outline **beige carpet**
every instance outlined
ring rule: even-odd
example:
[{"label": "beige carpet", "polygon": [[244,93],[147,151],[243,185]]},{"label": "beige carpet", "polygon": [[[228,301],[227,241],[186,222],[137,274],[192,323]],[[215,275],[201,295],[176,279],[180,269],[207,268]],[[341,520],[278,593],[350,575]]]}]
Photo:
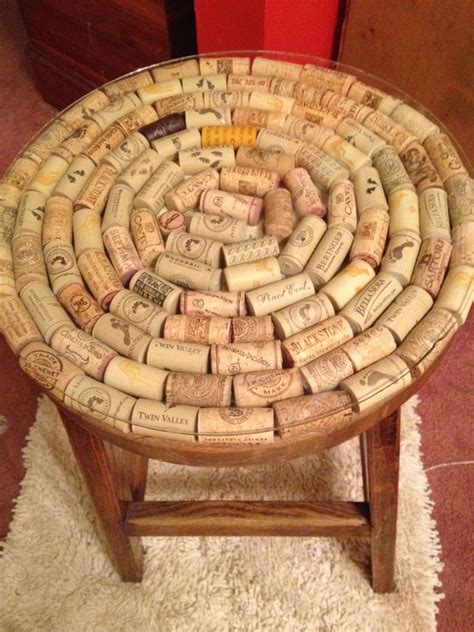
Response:
[{"label": "beige carpet", "polygon": [[[368,582],[368,541],[301,538],[160,538],[146,540],[145,576],[141,585],[122,584],[114,571],[94,530],[96,519],[53,404],[42,397],[24,456],[28,468],[0,563],[0,631],[5,632],[238,632],[403,632],[428,632],[435,629],[436,603],[441,597],[438,578],[440,551],[426,477],[422,467],[415,397],[403,408],[400,501],[396,572],[397,590],[393,595],[374,595]],[[217,470],[189,468],[153,462],[149,479],[149,498],[224,498],[311,499],[320,498],[361,499],[361,482],[357,442],[353,440],[316,458],[308,458],[264,468]]]}]

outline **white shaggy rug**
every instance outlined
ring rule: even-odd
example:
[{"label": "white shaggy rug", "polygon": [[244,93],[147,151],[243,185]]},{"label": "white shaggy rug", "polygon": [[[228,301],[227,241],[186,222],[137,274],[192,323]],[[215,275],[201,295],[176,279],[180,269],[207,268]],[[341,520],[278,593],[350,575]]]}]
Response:
[{"label": "white shaggy rug", "polygon": [[[399,521],[396,563],[396,593],[389,595],[374,595],[368,581],[368,541],[307,538],[146,538],[145,574],[142,584],[123,584],[119,580],[94,529],[96,518],[53,404],[43,396],[24,454],[27,470],[0,563],[0,631],[5,632],[309,632],[428,632],[436,629],[436,602],[442,598],[438,576],[441,567],[439,541],[432,515],[427,479],[422,467],[415,397],[403,407]],[[353,440],[321,455],[274,466],[221,470],[199,469],[152,462],[148,486],[148,498],[189,499],[223,498],[310,499],[322,498],[361,499],[361,479],[357,440]]]}]

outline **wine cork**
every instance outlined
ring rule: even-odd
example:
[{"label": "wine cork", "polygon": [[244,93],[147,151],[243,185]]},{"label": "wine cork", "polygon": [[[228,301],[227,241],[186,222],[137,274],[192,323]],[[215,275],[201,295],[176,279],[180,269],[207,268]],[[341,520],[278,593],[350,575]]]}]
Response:
[{"label": "wine cork", "polygon": [[222,375],[233,375],[239,373],[272,369],[282,369],[282,358],[281,345],[280,341],[270,341],[268,342],[236,343],[228,344],[211,345],[210,350],[212,373]]},{"label": "wine cork", "polygon": [[363,260],[371,265],[374,269],[378,267],[380,263],[384,249],[389,226],[389,214],[384,210],[374,208],[363,211],[360,216],[351,249],[350,260],[359,259]]},{"label": "wine cork", "polygon": [[201,195],[199,205],[200,212],[216,215],[227,215],[253,226],[259,222],[263,206],[263,202],[261,198],[243,195],[238,195],[214,189],[206,189]]},{"label": "wine cork", "polygon": [[230,318],[225,318],[217,316],[195,315],[169,315],[164,326],[164,338],[170,340],[196,343],[208,345],[214,343],[226,343],[231,342],[232,333],[231,328],[232,323]]},{"label": "wine cork", "polygon": [[90,119],[84,119],[81,124],[75,129],[74,133],[64,140],[54,151],[54,155],[57,155],[63,158],[69,163],[82,152],[87,150],[90,145],[101,136],[102,131],[99,125]]},{"label": "wine cork", "polygon": [[223,146],[215,146],[207,147],[203,142],[203,148],[186,149],[178,153],[178,161],[185,175],[195,175],[202,171],[203,167],[210,167],[218,170],[225,166],[230,167],[235,166],[235,153],[233,147]]},{"label": "wine cork", "polygon": [[79,257],[88,250],[104,251],[102,236],[100,217],[95,211],[88,209],[82,209],[73,213],[72,219],[74,242],[75,257]]},{"label": "wine cork", "polygon": [[122,226],[113,226],[104,232],[103,237],[104,244],[113,266],[122,284],[127,285],[131,278],[135,273],[143,268],[143,266],[127,229]]},{"label": "wine cork", "polygon": [[16,203],[8,204],[0,198],[0,245],[6,245],[10,246],[13,237],[16,217],[17,209]]},{"label": "wine cork", "polygon": [[95,323],[104,311],[97,302],[85,289],[81,282],[79,283],[73,283],[63,288],[57,295],[58,300],[71,317],[74,323],[81,329],[87,333],[91,333]]},{"label": "wine cork", "polygon": [[305,268],[305,270],[309,275],[316,287],[323,285],[329,281],[339,269],[348,253],[354,238],[351,232],[342,226],[329,228],[319,243]]},{"label": "wine cork", "polygon": [[96,140],[85,148],[80,155],[85,157],[98,166],[102,160],[110,150],[118,146],[126,138],[126,134],[117,126],[113,125],[104,130],[96,139]]},{"label": "wine cork", "polygon": [[158,224],[161,234],[165,237],[169,236],[172,232],[184,231],[186,227],[186,222],[185,218],[183,214],[177,211],[169,211],[165,208],[164,212],[157,217],[158,220]]},{"label": "wine cork", "polygon": [[468,176],[460,175],[451,176],[445,183],[445,188],[448,195],[448,205],[450,218],[452,227],[466,221],[472,221],[474,218],[474,187],[472,181]]},{"label": "wine cork", "polygon": [[268,342],[274,339],[274,327],[270,316],[265,315],[263,316],[241,316],[232,318],[232,337],[234,343]]},{"label": "wine cork", "polygon": [[146,365],[130,359],[117,356],[110,361],[105,371],[103,380],[105,384],[129,395],[161,401],[163,397],[165,383],[168,376],[168,372],[151,366]]},{"label": "wine cork", "polygon": [[334,133],[330,138],[328,138],[322,147],[323,151],[334,159],[340,164],[348,170],[351,175],[371,165],[371,159],[364,153],[355,147],[340,136]]},{"label": "wine cork", "polygon": [[229,291],[245,291],[257,288],[281,279],[282,277],[278,261],[275,257],[269,257],[258,261],[248,262],[225,268],[223,272],[226,286]]},{"label": "wine cork", "polygon": [[149,148],[149,143],[147,138],[142,134],[138,132],[134,132],[115,148],[110,151],[103,159],[102,164],[108,164],[115,168],[117,172],[120,172],[127,167],[144,151]]},{"label": "wine cork", "polygon": [[3,181],[13,186],[17,187],[20,191],[24,191],[38,169],[38,165],[34,161],[24,157],[19,157],[12,162],[5,173],[2,177]]},{"label": "wine cork", "polygon": [[71,200],[65,197],[57,195],[50,196],[46,203],[43,223],[42,238],[43,247],[49,243],[56,240],[72,242],[72,226],[73,206]]},{"label": "wine cork", "polygon": [[83,278],[92,294],[103,309],[107,309],[114,295],[119,291],[123,289],[123,285],[114,269],[105,254],[101,251],[92,249],[84,251],[78,258],[78,266]]},{"label": "wine cork", "polygon": [[190,128],[177,133],[151,142],[152,147],[158,154],[161,160],[174,160],[177,156],[179,151],[194,148],[201,148],[201,136],[199,130],[194,128]]},{"label": "wine cork", "polygon": [[[290,83],[293,83],[292,95],[296,100],[297,104],[310,107],[318,105],[324,92],[310,85],[303,81],[290,82],[286,81],[287,90],[291,90]],[[278,91],[284,89],[282,79],[276,78],[272,80],[271,89],[274,89]]]},{"label": "wine cork", "polygon": [[219,108],[205,108],[201,109],[185,110],[185,116],[186,128],[189,130],[193,128],[202,128],[206,126],[226,126],[231,124],[231,112],[229,108],[217,109]]},{"label": "wine cork", "polygon": [[294,98],[267,93],[266,92],[252,91],[250,94],[249,103],[249,107],[259,109],[270,110],[287,114],[291,113],[296,101]]},{"label": "wine cork", "polygon": [[303,141],[292,137],[280,131],[268,129],[261,129],[257,137],[257,145],[259,149],[277,152],[294,157],[304,145]]},{"label": "wine cork", "polygon": [[299,367],[304,365],[318,357],[338,347],[353,336],[351,327],[347,321],[340,315],[336,315],[286,339],[282,343],[282,350],[286,365],[291,367],[295,366]]},{"label": "wine cork", "polygon": [[199,65],[197,59],[187,59],[187,60],[176,62],[166,62],[157,66],[151,70],[152,76],[156,82],[171,79],[195,76],[199,74]]},{"label": "wine cork", "polygon": [[250,93],[236,90],[217,90],[217,91],[198,93],[193,93],[201,97],[201,104],[186,109],[214,108],[212,109],[228,109],[232,110],[238,107],[247,107],[249,102]]},{"label": "wine cork", "polygon": [[181,78],[182,82],[183,92],[203,91],[226,90],[227,86],[227,78],[225,73],[212,73],[214,74],[209,74],[197,76],[187,76]]},{"label": "wine cork", "polygon": [[219,183],[219,172],[212,168],[207,168],[196,175],[181,183],[175,188],[165,194],[164,199],[166,205],[169,210],[177,210],[182,212],[196,208],[198,205],[201,193],[207,189],[214,189],[218,187]]},{"label": "wine cork", "polygon": [[277,173],[263,169],[259,169],[247,167],[223,167],[220,173],[220,188],[226,191],[259,197],[263,197],[267,192],[278,188],[280,179]]},{"label": "wine cork", "polygon": [[145,436],[152,436],[167,440],[195,441],[195,437],[197,421],[197,417],[199,409],[193,406],[178,406],[170,405],[154,400],[144,399],[138,399],[133,411],[132,420],[132,429],[133,433]]},{"label": "wine cork", "polygon": [[455,175],[467,176],[467,171],[463,164],[455,147],[448,136],[438,131],[430,133],[422,142],[440,176],[443,183],[449,178]]},{"label": "wine cork", "polygon": [[114,226],[121,226],[128,230],[130,222],[130,214],[132,210],[132,205],[134,197],[134,191],[126,185],[118,183],[112,186],[107,200],[102,220],[102,224],[101,228],[103,232]]},{"label": "wine cork", "polygon": [[267,193],[264,202],[264,215],[265,235],[275,236],[280,245],[284,241],[293,233],[294,219],[291,194],[285,188],[278,188]]},{"label": "wine cork", "polygon": [[37,343],[42,342],[43,338],[34,320],[25,306],[18,297],[8,296],[0,296],[0,331],[3,335],[8,345],[17,356],[22,349],[31,343]]},{"label": "wine cork", "polygon": [[447,195],[444,190],[437,188],[426,188],[419,196],[420,227],[420,231],[422,239],[430,237],[439,237],[448,241],[451,239]]},{"label": "wine cork", "polygon": [[330,129],[290,114],[286,118],[282,130],[283,133],[309,144],[313,144],[320,148],[333,133],[334,132]]},{"label": "wine cork", "polygon": [[329,428],[333,431],[341,429],[350,423],[352,414],[351,400],[348,394],[340,391],[321,393],[286,400],[276,403],[273,407],[278,433],[283,437],[288,437],[311,433],[326,435]]},{"label": "wine cork", "polygon": [[130,432],[129,422],[137,399],[124,394],[116,389],[101,383],[91,377],[83,376],[77,376],[72,379],[65,388],[64,401],[65,405],[82,414],[93,418],[124,432]]},{"label": "wine cork", "polygon": [[396,353],[410,368],[412,372],[419,362],[431,355],[439,344],[452,332],[456,331],[457,327],[456,317],[446,310],[435,308],[428,313],[408,335],[397,349]]},{"label": "wine cork", "polygon": [[409,333],[431,308],[433,304],[433,300],[427,292],[418,286],[410,285],[403,290],[403,291],[388,308],[377,321],[377,325],[382,325],[389,330],[399,345]]},{"label": "wine cork", "polygon": [[391,117],[396,121],[402,125],[422,142],[431,134],[439,132],[439,128],[422,114],[407,104],[401,103],[395,108],[391,114]]},{"label": "wine cork", "polygon": [[168,115],[140,128],[140,133],[147,139],[149,143],[160,138],[181,132],[186,129],[186,123],[184,119],[184,115],[181,111],[181,113],[168,114]]},{"label": "wine cork", "polygon": [[303,382],[300,371],[296,369],[287,369],[260,371],[235,375],[233,378],[233,384],[235,399],[236,406],[264,407],[269,406],[275,402],[304,395]]},{"label": "wine cork", "polygon": [[102,89],[109,98],[113,99],[118,96],[120,96],[128,92],[138,90],[136,89],[148,85],[153,82],[149,71],[143,71],[119,80],[115,80],[105,85]]},{"label": "wine cork", "polygon": [[119,172],[109,164],[101,164],[95,170],[82,188],[78,197],[74,203],[74,211],[84,208],[89,209],[101,214],[105,207],[106,200],[110,190]]},{"label": "wine cork", "polygon": [[119,128],[126,136],[129,136],[144,126],[156,120],[157,116],[155,109],[149,105],[140,105],[127,113],[119,117],[114,124],[114,126]]},{"label": "wine cork", "polygon": [[341,388],[349,394],[352,400],[354,408],[356,412],[362,412],[389,398],[408,387],[411,382],[410,370],[403,360],[393,354],[382,359],[368,367],[345,379],[340,384]]},{"label": "wine cork", "polygon": [[405,150],[400,153],[400,157],[405,168],[411,180],[419,194],[429,187],[434,187],[443,188],[443,184],[423,145],[417,141],[413,141]]},{"label": "wine cork", "polygon": [[452,244],[453,246],[450,267],[462,265],[467,265],[474,266],[474,250],[473,246],[474,242],[474,222],[464,222],[453,227],[452,234]]},{"label": "wine cork", "polygon": [[238,243],[246,239],[247,233],[247,224],[240,220],[224,215],[211,215],[200,213],[194,213],[189,224],[189,232],[194,235],[198,235],[210,239],[226,244]]},{"label": "wine cork", "polygon": [[29,190],[34,190],[44,194],[47,198],[50,195],[54,188],[68,168],[70,162],[63,158],[52,154],[41,166],[34,176],[29,185]]},{"label": "wine cork", "polygon": [[109,102],[109,98],[100,90],[93,90],[62,112],[60,117],[64,124],[68,126],[72,130],[76,129],[84,120],[84,112],[93,113],[105,107]]},{"label": "wine cork", "polygon": [[222,271],[218,268],[209,266],[203,263],[176,254],[171,252],[164,252],[158,256],[155,268],[156,274],[184,288],[208,291],[215,291],[220,289]]},{"label": "wine cork", "polygon": [[234,125],[247,125],[277,131],[281,130],[287,117],[284,113],[239,106],[237,106],[232,113],[232,121]]},{"label": "wine cork", "polygon": [[389,232],[390,237],[402,233],[411,233],[416,236],[420,234],[419,205],[417,194],[413,191],[405,189],[401,189],[396,191],[388,196],[390,221]]},{"label": "wine cork", "polygon": [[414,187],[408,174],[394,147],[389,145],[376,152],[372,158],[374,166],[378,173],[386,195],[389,196],[396,191],[402,189],[413,190]]},{"label": "wine cork", "polygon": [[32,160],[40,166],[49,156],[53,150],[65,140],[70,134],[70,130],[61,120],[57,119],[48,125],[22,152],[23,156]]},{"label": "wine cork", "polygon": [[276,312],[272,316],[276,334],[279,339],[283,340],[297,333],[333,316],[335,312],[329,299],[324,294],[317,294],[301,300],[290,306]]},{"label": "wine cork", "polygon": [[349,117],[359,121],[364,121],[367,116],[372,112],[372,108],[357,102],[352,99],[331,90],[327,90],[320,96],[319,107],[321,109],[329,115],[328,119],[333,121],[330,127],[335,129],[342,119]]},{"label": "wine cork", "polygon": [[248,126],[220,125],[215,126],[209,125],[204,125],[201,130],[202,146],[207,147],[231,146],[235,148],[243,146],[255,147],[258,128]]},{"label": "wine cork", "polygon": [[375,276],[375,272],[372,266],[362,259],[353,259],[337,274],[327,283],[321,287],[320,292],[329,298],[331,302],[337,311],[341,310],[351,299],[361,292],[361,291]]},{"label": "wine cork", "polygon": [[155,212],[163,207],[165,194],[172,189],[184,179],[184,175],[181,168],[168,160],[164,160],[157,169],[152,176],[139,191],[136,195],[133,202],[134,208],[148,208]]},{"label": "wine cork", "polygon": [[411,282],[429,292],[434,299],[440,290],[453,248],[449,242],[439,238],[427,238],[422,241],[415,266]]},{"label": "wine cork", "polygon": [[116,182],[125,186],[132,190],[136,194],[145,184],[148,180],[155,172],[163,160],[154,149],[147,148],[137,157],[118,175]]},{"label": "wine cork", "polygon": [[150,335],[146,334],[140,329],[121,318],[110,313],[106,313],[98,319],[94,327],[93,332],[94,337],[106,344],[123,356],[128,357],[139,362],[143,362],[146,356],[147,350],[152,338]]},{"label": "wine cork", "polygon": [[202,315],[211,316],[232,317],[246,314],[245,296],[244,292],[197,292],[189,290],[184,290],[180,299],[180,313],[195,316]]},{"label": "wine cork", "polygon": [[307,273],[301,273],[296,275],[251,291],[247,291],[247,304],[250,314],[257,316],[267,315],[277,310],[282,309],[300,300],[308,297],[314,294],[314,287],[310,278]]},{"label": "wine cork", "polygon": [[213,267],[219,267],[222,255],[222,244],[223,243],[185,232],[174,232],[169,235],[166,245],[167,250],[178,255],[201,262]]},{"label": "wine cork", "polygon": [[[442,308],[451,312],[456,318],[460,325],[464,323],[467,317],[474,293],[473,268],[469,266],[457,266],[451,268],[448,272],[436,301],[436,308]],[[417,288],[421,291],[421,288]]]},{"label": "wine cork", "polygon": [[170,405],[184,405],[208,407],[230,406],[231,402],[232,388],[232,377],[219,375],[184,373],[170,373],[166,382],[166,403]]},{"label": "wine cork", "polygon": [[200,57],[199,62],[199,66],[201,75],[205,75],[219,73],[245,75],[250,73],[250,57],[228,57],[224,58]]},{"label": "wine cork", "polygon": [[62,401],[64,397],[64,390],[73,377],[84,375],[84,372],[74,364],[42,342],[32,342],[22,349],[19,361],[19,365],[26,374],[37,382],[40,386],[58,399]]},{"label": "wine cork", "polygon": [[265,236],[260,238],[247,240],[235,243],[225,245],[223,248],[223,255],[225,263],[227,267],[270,257],[277,256],[280,251],[278,243],[274,236]]},{"label": "wine cork", "polygon": [[70,242],[62,240],[55,240],[48,243],[44,248],[44,255],[46,267],[53,292],[57,295],[65,287],[73,283],[82,283],[82,278],[76,260],[73,248]]},{"label": "wine cork", "polygon": [[91,335],[77,328],[71,325],[60,325],[53,335],[50,342],[52,348],[69,360],[88,375],[98,380],[102,380],[106,368],[109,363],[117,354],[112,348],[91,336]]},{"label": "wine cork", "polygon": [[140,106],[142,101],[133,92],[126,95],[116,97],[109,104],[97,111],[92,113],[89,117],[93,120],[104,130],[113,124],[118,119],[132,110]]},{"label": "wine cork", "polygon": [[293,275],[302,272],[318,244],[326,231],[326,224],[320,217],[313,215],[307,215],[301,219],[283,249],[278,259],[279,265],[283,274],[287,275]]},{"label": "wine cork", "polygon": [[130,224],[131,234],[141,262],[143,267],[153,267],[159,253],[164,251],[164,243],[155,215],[148,209],[144,208],[142,209],[135,209],[130,216]]},{"label": "wine cork", "polygon": [[310,362],[299,369],[307,389],[312,393],[319,393],[336,389],[341,381],[347,377],[353,375],[354,369],[351,361],[346,353],[340,348],[336,348]]},{"label": "wine cork", "polygon": [[236,154],[236,166],[255,168],[262,168],[271,171],[276,172],[281,179],[288,172],[295,167],[295,160],[293,156],[281,153],[278,149],[262,149],[261,147],[247,146],[240,146]]},{"label": "wine cork", "polygon": [[179,79],[169,79],[146,85],[148,86],[139,87],[136,91],[142,103],[146,105],[154,103],[159,100],[182,94],[182,86]]},{"label": "wine cork", "polygon": [[395,276],[403,286],[408,285],[412,276],[420,247],[421,242],[420,238],[411,232],[405,233],[397,233],[390,239],[385,255],[382,260],[381,270]]},{"label": "wine cork", "polygon": [[124,289],[114,296],[109,308],[111,313],[118,317],[139,328],[152,336],[161,336],[163,331],[164,323],[169,313],[167,312],[149,300],[132,291]]},{"label": "wine cork", "polygon": [[355,81],[349,90],[348,97],[390,116],[393,111],[401,102],[400,100],[388,94],[377,88],[368,85],[359,81]]},{"label": "wine cork", "polygon": [[340,315],[344,317],[351,325],[354,333],[359,333],[366,330],[372,325],[391,303],[402,291],[403,287],[396,278],[385,272],[379,272],[374,279],[367,284],[361,292],[357,295],[340,311]]},{"label": "wine cork", "polygon": [[15,282],[12,251],[10,245],[6,244],[0,245],[0,296],[6,295],[13,296],[17,296],[17,292]]},{"label": "wine cork", "polygon": [[41,239],[39,235],[29,232],[22,232],[13,238],[12,243],[12,253],[14,266],[15,280],[15,285],[18,292],[30,283],[41,283],[48,284],[48,279],[41,244]]},{"label": "wine cork", "polygon": [[386,146],[386,141],[375,133],[370,130],[362,124],[350,118],[346,118],[340,122],[336,128],[336,133],[352,144],[358,149],[372,158],[373,154],[382,148]]},{"label": "wine cork", "polygon": [[378,172],[372,167],[366,166],[353,174],[353,180],[358,214],[360,215],[365,211],[369,209],[379,209],[388,210],[389,208]]},{"label": "wine cork", "polygon": [[252,64],[252,75],[273,76],[275,75],[281,77],[295,80],[299,79],[302,71],[302,66],[297,63],[287,62],[280,60],[276,60],[260,57],[255,57]]},{"label": "wine cork", "polygon": [[355,371],[359,371],[366,367],[391,354],[396,348],[396,343],[389,329],[380,324],[376,324],[351,340],[348,341],[341,346],[341,350],[347,354],[353,364]]},{"label": "wine cork", "polygon": [[200,344],[166,340],[159,338],[153,338],[148,348],[146,363],[155,367],[172,371],[185,371],[195,373],[208,373],[209,350],[209,346]]},{"label": "wine cork", "polygon": [[342,180],[333,183],[329,189],[327,223],[328,227],[339,226],[343,226],[353,233],[355,232],[357,225],[357,208],[354,186],[350,180]]},{"label": "wine cork", "polygon": [[250,75],[243,75],[232,73],[228,74],[227,87],[230,90],[235,90],[251,92],[251,91],[268,92],[269,90],[271,80],[270,77],[262,77]]},{"label": "wine cork", "polygon": [[274,440],[274,417],[272,408],[227,407],[219,408],[200,408],[198,416],[198,441],[202,443],[235,444],[253,444],[269,443]]},{"label": "wine cork", "polygon": [[300,218],[310,215],[316,215],[323,218],[326,214],[326,208],[322,202],[320,190],[315,186],[308,172],[302,168],[295,168],[287,173],[284,179],[284,183],[291,193],[294,206],[297,213]]},{"label": "wine cork", "polygon": [[260,220],[256,225],[252,226],[249,225],[247,229],[247,238],[250,239],[255,239],[263,237],[265,233],[264,228],[264,221]]},{"label": "wine cork", "polygon": [[391,118],[380,112],[376,111],[372,111],[369,115],[356,119],[388,142],[387,147],[392,146],[394,150],[398,153],[402,152],[409,145],[414,141],[416,141],[416,137],[408,131],[401,125],[397,123]]},{"label": "wine cork", "polygon": [[323,189],[328,189],[332,183],[341,180],[347,180],[349,176],[349,171],[328,155],[318,148],[313,145],[303,145],[298,151],[296,155],[296,163],[297,167],[304,167],[310,174],[311,178],[316,185]]},{"label": "wine cork", "polygon": [[46,201],[46,197],[42,193],[34,191],[27,190],[22,196],[18,206],[18,210],[16,218],[15,229],[15,235],[20,232],[28,232],[40,235],[42,231]]},{"label": "wine cork", "polygon": [[178,308],[182,288],[175,285],[153,273],[146,270],[143,270],[136,273],[129,282],[129,289],[131,290],[167,311],[169,313],[176,313]]}]

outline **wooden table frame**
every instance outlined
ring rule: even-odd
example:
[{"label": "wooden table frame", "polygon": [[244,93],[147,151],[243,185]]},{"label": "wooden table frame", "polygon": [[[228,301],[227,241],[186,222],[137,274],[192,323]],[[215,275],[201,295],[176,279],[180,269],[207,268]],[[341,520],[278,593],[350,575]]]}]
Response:
[{"label": "wooden table frame", "polygon": [[[394,575],[400,442],[400,407],[426,380],[441,358],[441,353],[426,372],[401,393],[363,413],[354,415],[342,425],[281,439],[276,438],[274,443],[257,446],[235,445],[231,446],[177,441],[124,433],[89,416],[74,412],[56,400],[71,445],[84,477],[105,534],[110,556],[122,580],[129,582],[141,582],[143,567],[143,554],[140,542],[140,536],[291,536],[370,537],[371,550],[372,587],[375,592],[384,593],[394,591]],[[222,467],[264,464],[318,453],[358,435],[360,439],[365,502],[259,501],[144,501],[149,458],[186,465]]]}]

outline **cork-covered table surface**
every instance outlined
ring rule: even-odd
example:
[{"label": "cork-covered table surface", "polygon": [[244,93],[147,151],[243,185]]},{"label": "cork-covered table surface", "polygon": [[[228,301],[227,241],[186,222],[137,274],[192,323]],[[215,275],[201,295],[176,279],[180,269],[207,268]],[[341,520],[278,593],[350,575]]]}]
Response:
[{"label": "cork-covered table surface", "polygon": [[392,93],[358,71],[286,54],[240,54],[186,59],[141,70],[94,91],[58,115],[15,159],[0,182],[0,328],[22,368],[60,403],[93,421],[99,431],[140,441],[150,449],[164,444],[183,448],[188,455],[212,445],[228,458],[234,449],[277,450],[308,436],[323,448],[361,431],[360,419],[376,421],[369,412],[413,391],[467,317],[473,296],[474,216],[472,181],[457,148],[441,126],[403,95]]}]

